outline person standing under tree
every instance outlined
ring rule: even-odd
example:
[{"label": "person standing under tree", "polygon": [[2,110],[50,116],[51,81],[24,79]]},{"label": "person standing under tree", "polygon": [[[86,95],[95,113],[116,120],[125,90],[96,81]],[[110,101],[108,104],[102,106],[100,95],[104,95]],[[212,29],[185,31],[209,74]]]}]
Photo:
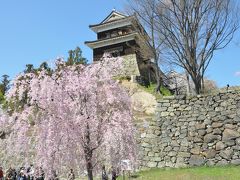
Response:
[{"label": "person standing under tree", "polygon": [[44,180],[45,176],[44,172],[42,168],[43,167],[37,167],[35,173],[35,179],[38,180]]},{"label": "person standing under tree", "polygon": [[4,178],[4,174],[1,166],[0,169],[0,180],[3,180]]},{"label": "person standing under tree", "polygon": [[71,170],[70,168],[70,171],[68,175],[68,180],[75,180],[75,175],[72,168]]},{"label": "person standing under tree", "polygon": [[50,176],[49,180],[59,180],[56,170],[52,170],[51,174],[51,178]]},{"label": "person standing under tree", "polygon": [[105,166],[103,164],[102,169],[102,180],[108,180],[108,175],[107,175]]},{"label": "person standing under tree", "polygon": [[112,171],[111,172],[112,176],[112,180],[117,180],[117,176],[118,177],[116,169],[112,167]]},{"label": "person standing under tree", "polygon": [[17,180],[27,180],[27,178],[25,174],[25,170],[24,172],[23,168],[20,172],[20,173]]},{"label": "person standing under tree", "polygon": [[33,180],[34,179],[34,175],[35,171],[34,173],[34,168],[32,164],[31,164],[29,168],[28,167],[27,172],[29,180]]},{"label": "person standing under tree", "polygon": [[7,170],[6,175],[6,180],[14,180],[15,179],[14,176],[13,169],[11,167]]}]

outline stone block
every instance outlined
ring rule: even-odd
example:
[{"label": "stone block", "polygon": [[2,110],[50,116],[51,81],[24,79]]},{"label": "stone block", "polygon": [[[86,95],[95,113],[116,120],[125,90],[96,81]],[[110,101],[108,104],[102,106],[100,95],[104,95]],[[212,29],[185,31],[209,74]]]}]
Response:
[{"label": "stone block", "polygon": [[206,161],[202,156],[196,155],[192,155],[189,160],[189,164],[192,166],[199,166],[204,165]]},{"label": "stone block", "polygon": [[222,131],[218,128],[214,129],[213,130],[213,134],[216,135],[221,135],[222,133]]},{"label": "stone block", "polygon": [[214,166],[216,164],[214,160],[207,160],[206,165],[209,166]]},{"label": "stone block", "polygon": [[[209,143],[214,142],[214,141],[219,139],[219,136],[212,134],[208,134],[204,136],[204,141],[205,143]],[[220,138],[221,138],[221,137],[220,136]]]},{"label": "stone block", "polygon": [[174,163],[175,163],[177,158],[175,157],[171,157],[171,162]]},{"label": "stone block", "polygon": [[198,123],[195,125],[197,130],[204,129],[206,128],[206,125],[204,123],[200,124]]},{"label": "stone block", "polygon": [[210,149],[206,151],[205,150],[204,154],[207,159],[211,159],[215,158],[216,152],[214,149]]},{"label": "stone block", "polygon": [[240,165],[240,159],[234,159],[233,161],[232,159],[230,163],[236,165]]},{"label": "stone block", "polygon": [[171,146],[167,146],[164,150],[166,152],[168,152],[172,150],[172,147]]},{"label": "stone block", "polygon": [[237,138],[240,137],[240,133],[231,129],[225,129],[223,133],[223,137],[222,140],[225,141],[232,140]]},{"label": "stone block", "polygon": [[182,152],[187,152],[188,151],[188,147],[184,146],[180,146],[179,151]]},{"label": "stone block", "polygon": [[196,143],[202,143],[203,141],[203,139],[199,137],[194,137],[193,142]]},{"label": "stone block", "polygon": [[206,116],[202,115],[198,116],[197,119],[198,121],[202,121],[206,119]]},{"label": "stone block", "polygon": [[153,168],[157,167],[158,163],[156,162],[148,162],[147,165],[147,167],[152,168]]},{"label": "stone block", "polygon": [[162,161],[162,158],[160,157],[154,157],[150,159],[152,160],[150,161],[158,162]]},{"label": "stone block", "polygon": [[206,130],[199,130],[198,133],[201,137],[202,136],[206,135]]},{"label": "stone block", "polygon": [[235,125],[231,124],[225,124],[225,128],[228,129],[235,129],[237,127]]},{"label": "stone block", "polygon": [[235,144],[235,140],[227,140],[229,141],[225,141],[225,144],[228,146],[234,146]]},{"label": "stone block", "polygon": [[179,152],[178,155],[178,157],[183,158],[188,158],[192,155],[188,152]]},{"label": "stone block", "polygon": [[146,133],[142,133],[140,136],[141,138],[145,138],[146,137]]},{"label": "stone block", "polygon": [[223,126],[223,123],[218,122],[214,122],[212,125],[213,128],[219,128]]},{"label": "stone block", "polygon": [[178,152],[172,151],[168,153],[168,156],[173,157],[174,157],[178,154],[176,153]]},{"label": "stone block", "polygon": [[146,138],[152,139],[158,137],[154,134],[146,134]]},{"label": "stone block", "polygon": [[154,157],[154,152],[149,152],[148,155],[150,157]]},{"label": "stone block", "polygon": [[189,143],[187,139],[183,139],[181,143],[181,147],[182,146],[188,147],[189,145]]},{"label": "stone block", "polygon": [[236,140],[236,144],[239,145],[240,145],[240,138],[237,138]]},{"label": "stone block", "polygon": [[170,113],[166,111],[165,112],[161,112],[161,116],[164,117],[169,116]]},{"label": "stone block", "polygon": [[221,157],[227,160],[231,160],[231,158],[233,154],[233,150],[231,149],[225,149],[227,150],[222,150],[219,154]]},{"label": "stone block", "polygon": [[201,151],[200,147],[195,147],[197,148],[194,148],[190,150],[191,154],[198,155],[199,155]]},{"label": "stone block", "polygon": [[228,163],[228,161],[224,159],[221,160],[215,165],[220,166],[226,166]]},{"label": "stone block", "polygon": [[158,162],[157,166],[158,168],[162,168],[166,167],[166,165],[164,161],[160,161],[162,162]]},{"label": "stone block", "polygon": [[227,146],[222,142],[220,141],[216,143],[216,150],[218,151],[223,149]]},{"label": "stone block", "polygon": [[148,143],[143,142],[141,145],[143,147],[152,147],[152,145]]},{"label": "stone block", "polygon": [[208,127],[206,131],[208,133],[209,133],[213,132],[213,128],[212,127]]}]

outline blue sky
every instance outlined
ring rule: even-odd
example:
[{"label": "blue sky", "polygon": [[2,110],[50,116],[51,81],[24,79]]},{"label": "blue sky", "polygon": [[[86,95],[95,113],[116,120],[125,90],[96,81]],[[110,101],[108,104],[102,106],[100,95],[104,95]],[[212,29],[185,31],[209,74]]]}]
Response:
[{"label": "blue sky", "polygon": [[[8,0],[0,2],[0,75],[7,74],[12,78],[24,69],[26,64],[33,64],[37,66],[44,61],[53,61],[57,56],[66,57],[68,50],[73,49],[78,45],[83,51],[83,55],[90,60],[92,59],[92,51],[84,45],[84,41],[96,39],[96,35],[87,27],[91,24],[95,24],[101,22],[111,11],[114,7],[118,10],[124,10],[125,4],[125,0],[43,0],[39,1],[31,0]],[[240,33],[237,33],[233,43],[232,43],[225,49],[217,52],[206,74],[208,78],[215,80],[220,87],[227,85],[225,84],[236,85],[240,85],[240,45],[236,45],[240,43]]]}]

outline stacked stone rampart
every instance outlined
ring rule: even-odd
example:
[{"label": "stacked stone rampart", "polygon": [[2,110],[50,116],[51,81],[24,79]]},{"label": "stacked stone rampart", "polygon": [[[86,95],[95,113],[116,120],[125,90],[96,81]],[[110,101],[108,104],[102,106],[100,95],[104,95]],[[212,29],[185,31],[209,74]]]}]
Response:
[{"label": "stacked stone rampart", "polygon": [[193,166],[208,165],[210,166],[215,165],[240,164],[240,92],[236,91],[228,92],[205,96],[198,96],[189,98],[183,97],[169,97],[162,100],[157,103],[156,112],[153,116],[146,116],[136,115],[137,123],[137,126],[139,134],[138,139],[140,153],[139,158],[142,168],[149,167],[149,168],[156,167],[180,167]]}]

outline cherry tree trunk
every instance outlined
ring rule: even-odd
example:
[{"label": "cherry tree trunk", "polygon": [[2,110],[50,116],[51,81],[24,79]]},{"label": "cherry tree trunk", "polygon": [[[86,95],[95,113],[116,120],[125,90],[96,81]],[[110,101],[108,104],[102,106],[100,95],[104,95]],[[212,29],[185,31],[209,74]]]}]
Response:
[{"label": "cherry tree trunk", "polygon": [[88,176],[88,180],[93,180],[93,169],[92,162],[87,162],[87,170]]},{"label": "cherry tree trunk", "polygon": [[86,145],[84,149],[86,163],[86,167],[88,175],[88,180],[93,180],[93,166],[92,162],[93,152],[90,145],[91,140],[91,136],[89,124],[87,122],[86,131],[85,137],[86,141]]}]

